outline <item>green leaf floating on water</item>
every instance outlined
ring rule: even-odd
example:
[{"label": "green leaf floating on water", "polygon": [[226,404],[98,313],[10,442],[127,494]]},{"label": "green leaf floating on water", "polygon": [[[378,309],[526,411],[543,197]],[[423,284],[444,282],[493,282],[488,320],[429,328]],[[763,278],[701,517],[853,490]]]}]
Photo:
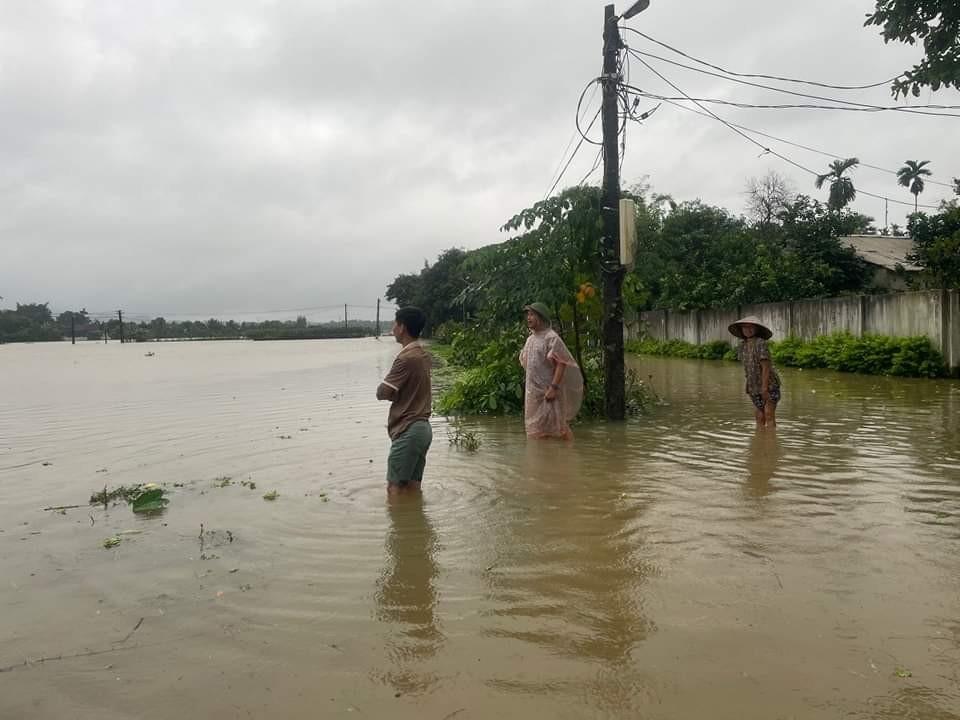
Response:
[{"label": "green leaf floating on water", "polygon": [[135,513],[145,513],[158,512],[164,510],[169,501],[165,496],[165,490],[157,485],[149,484],[134,498],[131,504],[132,508]]}]

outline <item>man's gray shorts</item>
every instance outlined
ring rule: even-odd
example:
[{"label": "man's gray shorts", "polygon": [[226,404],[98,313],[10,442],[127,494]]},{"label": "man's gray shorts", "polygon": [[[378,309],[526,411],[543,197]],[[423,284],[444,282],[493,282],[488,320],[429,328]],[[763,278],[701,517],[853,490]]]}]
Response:
[{"label": "man's gray shorts", "polygon": [[389,484],[403,486],[413,482],[418,483],[422,481],[427,453],[432,441],[432,429],[428,420],[417,420],[408,427],[402,434],[392,441],[388,459],[387,480]]}]

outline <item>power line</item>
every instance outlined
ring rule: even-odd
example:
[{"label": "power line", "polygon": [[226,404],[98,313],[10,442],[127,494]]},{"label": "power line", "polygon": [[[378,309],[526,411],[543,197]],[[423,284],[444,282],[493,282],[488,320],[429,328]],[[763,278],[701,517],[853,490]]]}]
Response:
[{"label": "power line", "polygon": [[660,46],[697,63],[714,69],[732,76],[775,80],[840,90],[858,90],[869,89],[888,85],[904,76],[902,73],[888,80],[864,85],[839,85],[772,75],[734,72],[719,66],[697,58],[664,42],[658,40],[646,34],[626,25],[622,25],[621,29],[632,32]]},{"label": "power line", "polygon": [[[695,102],[716,104],[735,107],[743,109],[813,109],[873,113],[890,111],[924,115],[938,117],[953,117],[960,118],[960,114],[933,112],[922,110],[915,110],[894,106],[872,106],[862,107],[834,106],[806,103],[767,104],[749,103],[724,100],[713,98],[695,98],[688,95],[682,97],[673,97],[656,94],[632,86],[628,89],[642,96],[663,101],[676,100],[689,100]],[[947,108],[954,106],[941,106]]]},{"label": "power line", "polygon": [[[829,152],[789,140],[739,124],[730,122],[730,124],[747,132],[764,137],[801,149],[834,159],[841,159],[847,156]],[[671,100],[664,100],[669,104],[688,112],[704,117],[712,118],[713,116],[682,104]],[[859,166],[890,174],[897,175],[897,171],[863,162]],[[951,189],[955,186],[950,183],[946,183],[929,179],[925,183],[942,186]]]},{"label": "power line", "polygon": [[[591,85],[598,86],[601,78],[596,78],[591,80],[582,92],[578,102],[576,114],[576,128],[581,136],[581,143],[585,141],[591,144],[600,146],[603,142],[598,142],[591,139],[581,130],[580,123],[580,111],[583,99],[587,91]],[[602,109],[602,108],[598,111],[586,132],[588,132]]]},{"label": "power line", "polygon": [[[575,127],[574,131],[571,135],[566,147],[563,152],[555,170],[551,176],[551,180],[555,179],[566,156],[579,130]],[[599,87],[599,83],[592,82],[593,90],[590,97],[587,102],[588,106],[591,104]],[[578,111],[578,122],[579,120],[579,109]],[[549,197],[549,191],[546,196]]]},{"label": "power line", "polygon": [[[584,142],[589,139],[581,132],[582,137],[581,138],[560,174],[556,179],[553,184],[544,197],[545,200],[550,197],[554,190],[560,182]],[[588,133],[600,115],[601,110],[598,110],[587,129]]]},{"label": "power line", "polygon": [[601,148],[598,152],[595,160],[591,168],[578,184],[578,186],[584,185],[589,177],[596,171],[600,164],[603,154],[603,149]]},{"label": "power line", "polygon": [[[845,105],[851,108],[859,108],[877,111],[892,111],[936,116],[941,117],[960,117],[949,113],[927,112],[922,108],[945,110],[960,109],[960,106],[950,105],[921,105],[908,107],[900,106],[884,106],[798,92],[777,87],[726,76],[677,62],[654,54],[627,48],[628,53],[636,57],[643,56],[651,58],[698,73],[745,85],[798,97]],[[820,106],[803,106],[807,107],[822,107]]]},{"label": "power line", "polygon": [[[699,100],[691,97],[680,88],[660,73],[642,58],[636,58],[651,71],[667,84],[682,95],[688,100],[695,103],[706,113],[751,143],[761,148],[765,154],[770,154],[807,173],[816,177],[821,174],[768,147],[751,137],[737,127],[703,106]],[[912,203],[896,200],[872,193],[858,188],[857,193],[903,205],[912,205]],[[937,209],[937,206],[923,205],[923,207]]]}]

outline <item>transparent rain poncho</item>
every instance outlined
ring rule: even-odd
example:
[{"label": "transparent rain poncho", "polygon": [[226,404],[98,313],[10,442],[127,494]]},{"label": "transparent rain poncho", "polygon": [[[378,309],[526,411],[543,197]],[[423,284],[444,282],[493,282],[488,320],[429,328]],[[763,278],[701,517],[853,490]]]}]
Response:
[{"label": "transparent rain poncho", "polygon": [[[579,411],[583,397],[583,384],[580,369],[559,335],[552,328],[530,333],[520,354],[520,363],[526,371],[524,417],[527,436],[535,438],[557,437],[569,440],[573,436],[569,424]],[[565,369],[554,401],[546,401],[545,395],[552,382],[556,365],[563,365]]]}]

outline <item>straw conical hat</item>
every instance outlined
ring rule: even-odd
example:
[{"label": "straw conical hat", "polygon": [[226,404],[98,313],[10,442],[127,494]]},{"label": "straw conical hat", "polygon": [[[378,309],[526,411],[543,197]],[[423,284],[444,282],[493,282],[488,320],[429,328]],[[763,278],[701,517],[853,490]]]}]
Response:
[{"label": "straw conical hat", "polygon": [[774,333],[757,317],[751,315],[738,320],[733,323],[729,326],[729,332],[738,337],[743,338],[742,326],[745,324],[750,324],[755,326],[757,330],[756,335],[764,339],[770,339]]}]

